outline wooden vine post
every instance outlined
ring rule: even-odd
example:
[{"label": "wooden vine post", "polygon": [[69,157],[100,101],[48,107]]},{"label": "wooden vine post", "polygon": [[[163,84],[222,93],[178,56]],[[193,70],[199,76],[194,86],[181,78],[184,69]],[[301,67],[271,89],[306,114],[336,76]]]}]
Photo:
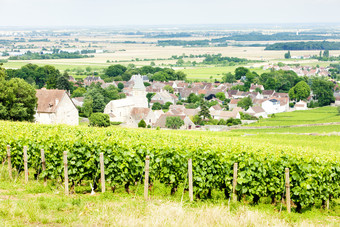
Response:
[{"label": "wooden vine post", "polygon": [[25,146],[23,147],[24,155],[24,165],[25,179],[25,183],[28,183],[28,165],[27,161],[28,163],[27,150],[27,146]]},{"label": "wooden vine post", "polygon": [[105,172],[104,167],[104,158],[103,153],[100,153],[100,161],[101,177],[101,185],[102,193],[106,192],[105,191],[105,174],[104,170]]},{"label": "wooden vine post", "polygon": [[11,158],[11,152],[10,147],[11,149],[10,145],[7,145],[7,151],[8,165],[9,176],[11,180],[13,179],[12,175],[12,171]]},{"label": "wooden vine post", "polygon": [[[43,171],[46,171],[46,164],[44,150],[45,149],[41,149],[41,154],[42,168]],[[44,180],[44,186],[47,186],[47,178],[45,175]]]},{"label": "wooden vine post", "polygon": [[145,173],[144,188],[144,199],[147,200],[148,198],[148,191],[149,175],[149,156],[146,156],[145,165]]},{"label": "wooden vine post", "polygon": [[233,192],[232,190],[233,194],[233,201],[236,202],[237,200],[236,188],[237,184],[237,177],[238,167],[238,163],[234,163],[233,170]]},{"label": "wooden vine post", "polygon": [[69,189],[68,182],[69,184],[68,175],[68,171],[67,156],[67,151],[65,151],[63,152],[64,162],[64,173],[65,189],[65,194],[68,195],[69,195]]},{"label": "wooden vine post", "polygon": [[289,168],[285,168],[285,179],[286,195],[286,204],[288,213],[292,212],[291,211],[290,196],[290,185],[289,172]]},{"label": "wooden vine post", "polygon": [[192,159],[189,159],[188,162],[188,170],[189,186],[189,197],[191,203],[193,200],[193,182],[192,167]]}]

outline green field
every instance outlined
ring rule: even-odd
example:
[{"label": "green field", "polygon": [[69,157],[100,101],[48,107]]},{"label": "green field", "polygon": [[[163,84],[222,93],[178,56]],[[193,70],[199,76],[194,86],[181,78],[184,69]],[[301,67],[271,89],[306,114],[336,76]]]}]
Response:
[{"label": "green field", "polygon": [[90,66],[94,71],[99,70],[106,68],[111,65],[117,63],[90,63],[86,62],[82,63],[74,62],[75,63],[69,62],[54,61],[43,63],[41,63],[41,59],[39,63],[35,63],[34,61],[10,61],[2,65],[6,68],[14,68],[16,69],[21,67],[29,63],[36,64],[39,66],[51,65],[62,71],[68,69],[72,70],[73,69],[80,69],[84,70],[88,67]]},{"label": "green field", "polygon": [[340,122],[340,115],[339,115],[336,107],[323,107],[307,110],[301,111],[287,112],[275,114],[275,117],[268,118],[266,119],[262,119],[255,123],[247,125],[250,126],[283,126],[296,125],[311,124],[315,124],[331,122]]},{"label": "green field", "polygon": [[287,134],[292,133],[296,134],[307,133],[328,134],[335,133],[335,132],[340,133],[340,124],[338,125],[326,125],[314,126],[296,127],[292,127],[286,126],[288,127],[274,128],[269,128],[249,129],[245,129],[244,127],[240,129],[236,129],[232,131],[234,132],[241,133],[250,133],[250,134],[254,133],[258,134],[259,133],[280,133]]},{"label": "green field", "polygon": [[[233,74],[237,67],[240,67],[240,65],[236,66],[232,66],[218,67],[201,67],[186,69],[182,69],[178,71],[182,71],[187,74],[187,78],[189,79],[193,79],[204,80],[202,79],[209,80],[211,76],[214,79],[221,79],[224,73],[232,72]],[[258,68],[252,68],[251,71],[255,71],[256,73],[260,74],[267,71]]]}]

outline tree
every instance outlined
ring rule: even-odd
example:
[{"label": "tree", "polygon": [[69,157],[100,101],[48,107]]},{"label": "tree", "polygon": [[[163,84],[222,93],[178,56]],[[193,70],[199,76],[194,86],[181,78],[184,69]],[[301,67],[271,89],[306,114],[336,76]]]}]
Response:
[{"label": "tree", "polygon": [[220,99],[218,100],[224,101],[226,99],[225,94],[224,92],[219,92],[217,93],[216,94],[216,98]]},{"label": "tree", "polygon": [[82,106],[82,111],[86,117],[89,117],[93,112],[93,101],[91,97],[90,97],[86,99],[84,99],[83,108]]},{"label": "tree", "polygon": [[239,80],[248,73],[250,72],[249,69],[248,69],[244,67],[239,67],[235,69],[235,76],[237,80]]},{"label": "tree", "polygon": [[105,74],[109,77],[115,77],[123,75],[123,73],[128,69],[124,66],[119,64],[115,65],[112,65],[107,68],[105,72]]},{"label": "tree", "polygon": [[293,99],[297,101],[303,100],[308,98],[310,94],[310,88],[306,82],[305,81],[301,81],[298,83],[293,87],[289,90],[289,96],[292,101]]},{"label": "tree", "polygon": [[211,118],[210,112],[206,103],[204,102],[202,102],[201,107],[200,105],[201,109],[198,114],[199,116],[203,118],[203,120],[210,118]]},{"label": "tree", "polygon": [[56,84],[56,88],[60,90],[64,90],[71,91],[72,89],[72,84],[67,80],[69,80],[69,76],[67,72],[64,72],[64,74],[60,75],[59,76],[57,79]]},{"label": "tree", "polygon": [[250,97],[245,97],[241,99],[237,104],[237,106],[242,108],[246,110],[248,110],[250,106],[251,107],[253,105],[252,101]]},{"label": "tree", "polygon": [[289,50],[286,54],[285,52],[284,58],[286,59],[290,59],[291,57],[290,51]]},{"label": "tree", "polygon": [[324,79],[319,78],[315,78],[312,82],[312,89],[316,99],[318,100],[318,105],[320,106],[324,106],[329,105],[335,101],[334,93],[333,92],[334,84],[331,82]]},{"label": "tree", "polygon": [[93,113],[89,118],[90,126],[105,127],[111,126],[110,125],[110,118],[108,114],[100,113]]},{"label": "tree", "polygon": [[124,84],[120,82],[119,82],[117,86],[119,88],[117,89],[123,90],[124,88]]},{"label": "tree", "polygon": [[78,88],[74,90],[72,94],[72,98],[79,97],[83,97],[86,92],[86,89],[83,87],[78,87]]},{"label": "tree", "polygon": [[173,93],[174,91],[173,87],[172,87],[169,85],[165,85],[164,88],[164,90],[168,91],[169,93]]},{"label": "tree", "polygon": [[179,59],[176,63],[176,65],[183,65],[185,63],[183,59]]},{"label": "tree", "polygon": [[329,50],[324,50],[323,55],[324,58],[329,58]]},{"label": "tree", "polygon": [[57,80],[60,76],[60,72],[55,67],[48,65],[47,65],[43,67],[43,70],[46,75],[47,81],[46,80],[46,85],[47,89],[55,89],[57,86]]},{"label": "tree", "polygon": [[141,128],[145,128],[146,127],[146,123],[143,119],[138,123],[138,127]]},{"label": "tree", "polygon": [[92,99],[92,106],[93,112],[103,112],[105,107],[105,102],[103,94],[101,92],[100,88],[95,86],[94,84],[92,88],[91,86],[85,94],[85,97],[84,102],[88,100],[88,99]]},{"label": "tree", "polygon": [[230,72],[228,73],[223,75],[222,80],[223,82],[228,83],[232,83],[236,82],[236,78],[235,75]]},{"label": "tree", "polygon": [[150,103],[152,98],[156,93],[147,93],[146,98],[147,98],[149,103]]},{"label": "tree", "polygon": [[4,71],[0,66],[0,119],[4,120],[23,121],[33,121],[34,119],[35,109],[37,104],[36,91],[32,86],[22,79],[17,78],[13,78],[8,81],[4,79],[7,77]]},{"label": "tree", "polygon": [[166,117],[166,122],[165,126],[168,128],[174,129],[178,129],[185,124],[184,123],[184,122],[180,117],[176,116],[170,116]]},{"label": "tree", "polygon": [[162,105],[158,102],[155,102],[152,107],[152,110],[161,110],[162,109]]},{"label": "tree", "polygon": [[195,94],[196,93],[191,93],[188,97],[187,99],[188,103],[196,103],[196,102],[200,101],[200,97]]},{"label": "tree", "polygon": [[166,102],[163,106],[162,109],[169,109],[170,105],[172,105],[174,104],[170,102]]}]

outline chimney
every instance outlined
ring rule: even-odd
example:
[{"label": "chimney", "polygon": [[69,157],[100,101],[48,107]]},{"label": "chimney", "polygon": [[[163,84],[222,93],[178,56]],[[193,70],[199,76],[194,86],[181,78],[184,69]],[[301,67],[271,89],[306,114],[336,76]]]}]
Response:
[{"label": "chimney", "polygon": [[55,101],[56,103],[56,107],[58,105],[59,101],[59,99],[56,99]]}]

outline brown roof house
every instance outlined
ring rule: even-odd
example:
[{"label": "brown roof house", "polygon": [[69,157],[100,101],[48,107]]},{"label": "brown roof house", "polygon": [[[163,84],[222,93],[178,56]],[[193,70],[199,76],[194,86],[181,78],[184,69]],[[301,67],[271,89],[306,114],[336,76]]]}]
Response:
[{"label": "brown roof house", "polygon": [[127,120],[126,124],[129,126],[134,127],[138,127],[138,123],[142,120],[144,120],[146,124],[151,126],[155,123],[157,119],[156,116],[152,110],[148,108],[140,107],[135,107],[133,108],[132,109],[130,115]]},{"label": "brown roof house", "polygon": [[254,107],[250,107],[246,112],[247,113],[258,118],[263,117],[261,118],[266,118],[268,117],[264,109],[260,106],[252,106]]},{"label": "brown roof house", "polygon": [[43,124],[56,124],[79,125],[79,119],[78,110],[65,90],[47,90],[43,88],[43,89],[36,91],[36,96],[38,99],[38,103],[36,112],[35,117],[35,122]]},{"label": "brown roof house", "polygon": [[184,125],[179,128],[182,129],[194,129],[195,127],[195,125],[188,116],[184,115],[178,115],[167,113],[166,114],[162,114],[156,122],[154,126],[156,127],[165,128],[166,128],[166,118],[169,117],[179,117],[184,121]]}]

